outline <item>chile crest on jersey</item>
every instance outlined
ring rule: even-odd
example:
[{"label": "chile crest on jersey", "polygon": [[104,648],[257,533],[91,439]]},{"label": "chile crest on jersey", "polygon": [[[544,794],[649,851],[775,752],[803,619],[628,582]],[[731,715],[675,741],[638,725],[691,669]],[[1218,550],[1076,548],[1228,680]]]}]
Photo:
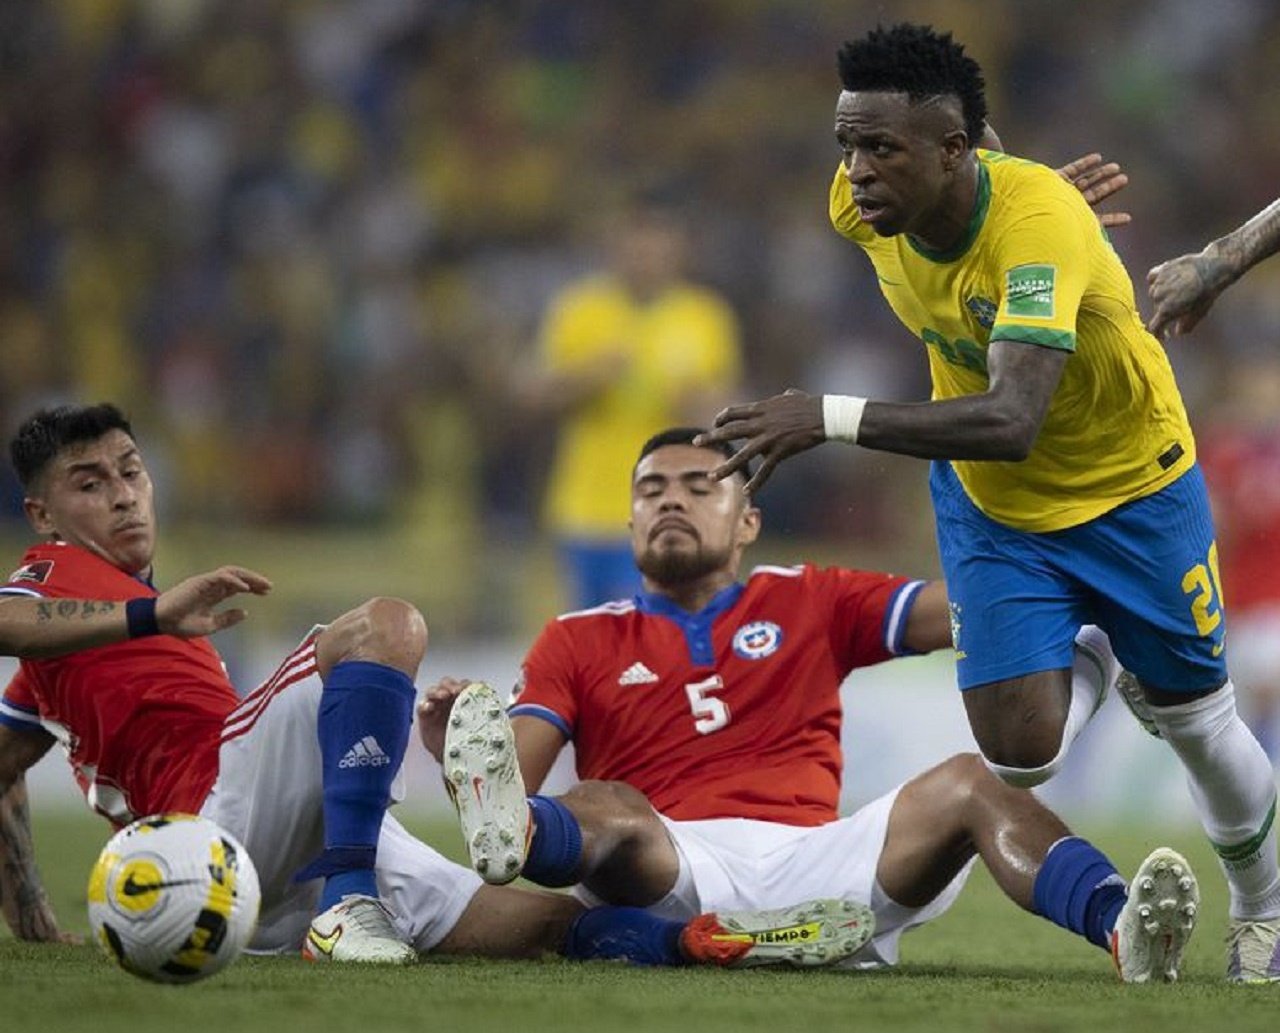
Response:
[{"label": "chile crest on jersey", "polygon": [[736,655],[746,660],[758,660],[769,656],[776,652],[783,640],[783,632],[779,625],[771,621],[755,621],[742,626],[734,633],[732,647]]}]

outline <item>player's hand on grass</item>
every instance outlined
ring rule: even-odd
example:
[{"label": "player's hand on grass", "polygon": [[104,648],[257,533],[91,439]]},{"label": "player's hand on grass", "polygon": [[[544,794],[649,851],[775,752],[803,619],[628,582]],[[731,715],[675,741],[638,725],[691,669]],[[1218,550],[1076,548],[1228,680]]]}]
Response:
[{"label": "player's hand on grass", "polygon": [[446,677],[428,688],[417,708],[419,734],[424,746],[433,758],[440,763],[443,753],[443,747],[448,717],[457,696],[472,680]]},{"label": "player's hand on grass", "polygon": [[73,933],[60,930],[56,917],[42,889],[38,893],[39,901],[28,908],[20,909],[16,918],[5,915],[16,938],[28,942],[57,943],[72,945],[82,945],[83,938]]},{"label": "player's hand on grass", "polygon": [[[1091,153],[1066,164],[1057,170],[1060,176],[1080,191],[1089,205],[1094,208],[1102,201],[1128,186],[1128,177],[1115,162],[1105,162],[1099,153]],[[1131,222],[1131,215],[1126,212],[1097,213],[1099,220],[1104,227],[1122,226]]]},{"label": "player's hand on grass", "polygon": [[826,440],[822,397],[791,389],[784,393],[757,402],[727,407],[716,416],[713,429],[694,440],[696,446],[735,441],[744,442],[735,454],[710,473],[716,480],[728,477],[758,456],[762,458],[761,464],[745,486],[748,495],[757,492],[783,459],[809,449]]},{"label": "player's hand on grass", "polygon": [[1148,330],[1157,337],[1165,339],[1172,335],[1189,333],[1210,309],[1218,296],[1229,282],[1212,258],[1203,252],[1181,256],[1162,263],[1149,271],[1147,278],[1149,293],[1156,307],[1148,323]]},{"label": "player's hand on grass", "polygon": [[156,607],[156,619],[162,633],[187,638],[206,636],[237,624],[248,615],[240,608],[215,609],[222,603],[233,596],[245,593],[265,595],[272,589],[271,582],[263,576],[246,568],[235,566],[225,566],[212,571],[189,578],[159,595]]}]

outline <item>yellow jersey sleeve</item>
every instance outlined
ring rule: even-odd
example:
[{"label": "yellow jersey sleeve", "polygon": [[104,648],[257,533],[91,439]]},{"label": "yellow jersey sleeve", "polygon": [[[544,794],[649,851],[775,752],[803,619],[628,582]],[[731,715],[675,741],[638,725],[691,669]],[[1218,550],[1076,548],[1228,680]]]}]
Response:
[{"label": "yellow jersey sleeve", "polygon": [[1090,266],[1082,257],[1088,253],[1087,241],[1074,212],[1064,203],[1050,198],[1032,206],[1003,232],[995,243],[993,258],[997,268],[1001,292],[989,341],[1012,340],[1074,352],[1079,308],[1088,283]]}]

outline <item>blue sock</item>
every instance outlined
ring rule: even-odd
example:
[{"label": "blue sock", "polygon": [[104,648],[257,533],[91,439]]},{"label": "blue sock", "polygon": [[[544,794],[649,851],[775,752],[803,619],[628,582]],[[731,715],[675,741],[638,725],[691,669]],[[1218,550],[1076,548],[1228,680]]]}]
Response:
[{"label": "blue sock", "polygon": [[571,924],[562,953],[568,958],[578,960],[604,959],[623,960],[639,965],[682,965],[687,962],[680,949],[679,942],[685,923],[657,917],[640,908],[608,906],[593,908],[582,913]]},{"label": "blue sock", "polygon": [[319,909],[324,911],[352,892],[378,897],[375,876],[376,851],[382,820],[390,800],[391,785],[403,759],[409,734],[416,691],[410,676],[392,667],[368,661],[345,661],[334,665],[323,687],[317,723],[322,762],[325,851],[294,878],[299,881],[326,876]]},{"label": "blue sock", "polygon": [[582,850],[582,836],[578,820],[559,799],[535,794],[527,798],[534,830],[522,875],[527,879],[540,885],[551,887],[562,887],[572,885],[578,881],[577,872]]},{"label": "blue sock", "polygon": [[1085,937],[1088,941],[1106,950],[1110,949],[1110,934],[1127,897],[1125,883],[1107,857],[1085,840],[1074,836],[1059,841],[1052,846],[1037,875],[1033,887],[1033,911],[1060,926]]}]

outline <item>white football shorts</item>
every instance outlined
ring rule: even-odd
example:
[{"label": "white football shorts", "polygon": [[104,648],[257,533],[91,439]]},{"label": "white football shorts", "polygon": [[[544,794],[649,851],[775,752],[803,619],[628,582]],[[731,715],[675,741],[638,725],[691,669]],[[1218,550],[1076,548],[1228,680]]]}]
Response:
[{"label": "white football shorts", "polygon": [[[219,758],[219,775],[200,812],[239,838],[255,864],[262,888],[262,908],[251,950],[263,953],[287,953],[299,951],[318,902],[322,880],[294,883],[294,874],[317,857],[324,848],[322,764],[316,723],[323,684],[315,665],[315,629],[262,685],[245,697],[224,723]],[[451,931],[483,881],[474,872],[449,861],[410,834],[388,813],[383,820],[377,855],[376,872],[380,895],[393,913],[398,931],[421,952],[431,949]],[[392,791],[393,801],[403,798],[404,786],[401,772]]]},{"label": "white football shorts", "polygon": [[[818,898],[852,899],[873,908],[877,927],[874,936],[857,954],[841,963],[843,967],[874,968],[896,963],[901,933],[943,914],[961,891],[972,865],[972,860],[933,901],[921,908],[909,908],[890,900],[876,882],[876,870],[886,836],[890,813],[898,792],[898,787],[850,815],[822,826],[792,826],[774,822],[740,819],[677,821],[660,816],[680,856],[680,870],[674,890],[648,910],[682,921],[703,912],[770,909]],[[589,903],[599,903],[593,895],[579,888],[578,895]]]}]

